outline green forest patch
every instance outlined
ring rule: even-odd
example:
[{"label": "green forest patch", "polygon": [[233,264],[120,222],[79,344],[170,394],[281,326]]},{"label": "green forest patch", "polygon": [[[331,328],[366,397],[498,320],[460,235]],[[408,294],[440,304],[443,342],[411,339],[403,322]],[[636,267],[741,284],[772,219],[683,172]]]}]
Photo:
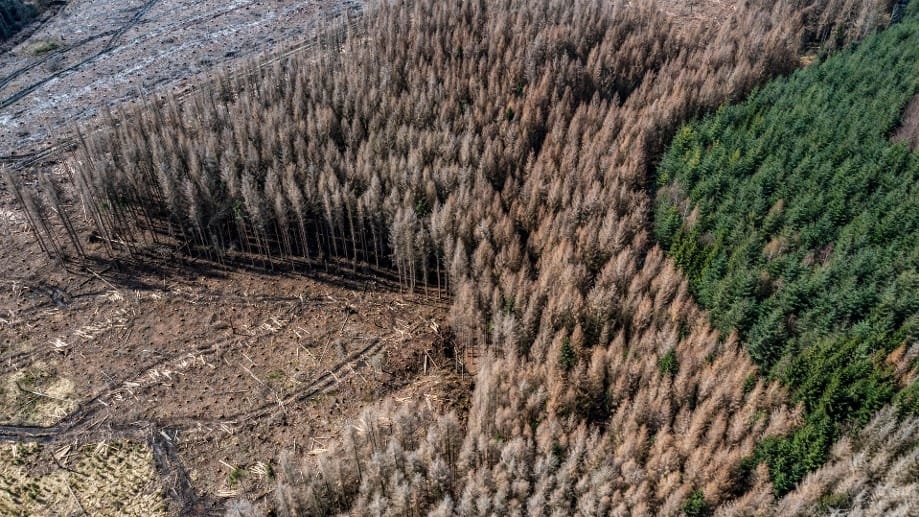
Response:
[{"label": "green forest patch", "polygon": [[[830,59],[770,84],[742,104],[724,108],[706,119],[680,129],[658,170],[654,225],[657,238],[688,276],[695,295],[721,331],[737,329],[762,371],[784,381],[805,409],[805,423],[794,435],[761,443],[756,458],[768,462],[777,493],[784,493],[823,462],[831,444],[853,425],[864,425],[873,413],[896,396],[899,380],[885,358],[898,347],[915,343],[919,326],[919,154],[889,139],[910,99],[919,91],[919,18],[915,4],[903,22]],[[916,408],[915,386],[904,389],[901,408]]]}]

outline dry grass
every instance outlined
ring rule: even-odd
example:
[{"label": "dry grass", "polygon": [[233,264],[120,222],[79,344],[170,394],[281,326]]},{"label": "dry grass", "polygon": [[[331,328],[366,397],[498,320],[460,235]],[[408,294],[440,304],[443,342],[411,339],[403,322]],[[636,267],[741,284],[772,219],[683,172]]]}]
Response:
[{"label": "dry grass", "polygon": [[149,516],[165,515],[165,507],[159,483],[152,465],[152,453],[147,447],[134,443],[100,443],[73,447],[68,445],[60,448],[32,443],[0,444],[0,515],[126,515]]},{"label": "dry grass", "polygon": [[25,368],[11,372],[0,378],[0,418],[6,424],[51,425],[77,408],[73,381],[57,374],[54,368],[50,368],[46,363],[39,361]]}]

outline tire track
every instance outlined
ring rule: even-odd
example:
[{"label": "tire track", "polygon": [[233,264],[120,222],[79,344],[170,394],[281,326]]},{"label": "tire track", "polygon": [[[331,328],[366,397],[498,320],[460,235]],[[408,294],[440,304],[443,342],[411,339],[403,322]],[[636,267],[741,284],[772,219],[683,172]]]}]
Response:
[{"label": "tire track", "polygon": [[[375,338],[371,343],[342,360],[278,402],[267,403],[253,409],[236,413],[219,419],[203,416],[180,417],[172,419],[163,419],[157,422],[157,428],[168,428],[175,431],[183,431],[191,428],[198,424],[217,424],[240,418],[256,418],[265,416],[273,410],[292,403],[303,402],[328,391],[343,380],[349,378],[355,372],[354,365],[360,360],[381,350],[386,344],[382,339]],[[100,399],[112,396],[123,387],[123,383],[119,387],[105,391],[82,403],[79,408],[53,426],[20,425],[0,424],[0,441],[12,442],[33,441],[45,443],[60,441],[79,436],[83,437],[95,435],[90,430],[96,425],[90,421],[107,405],[97,404]],[[145,422],[131,425],[116,424],[99,431],[113,433],[110,438],[129,437],[136,437],[136,431],[146,429],[152,424]],[[202,347],[201,353],[219,348],[219,344]],[[344,371],[350,367],[351,372]]]},{"label": "tire track", "polygon": [[[225,339],[220,339],[209,344],[200,345],[182,353],[169,356],[165,355],[135,371],[133,375],[116,383],[112,386],[102,390],[80,404],[76,410],[52,426],[14,425],[0,425],[0,441],[19,441],[16,434],[21,432],[23,439],[41,440],[48,436],[66,435],[86,425],[100,411],[108,407],[104,401],[113,399],[118,395],[130,390],[129,384],[137,384],[133,388],[138,389],[152,386],[151,382],[144,383],[144,378],[156,377],[150,372],[158,371],[164,364],[176,364],[191,357],[206,356],[220,350],[233,350],[235,346],[246,340],[245,336],[235,336]],[[265,332],[261,334],[249,336],[248,340],[260,340],[274,332]],[[290,307],[284,317],[289,316],[298,306]],[[267,317],[258,328],[272,320]]]},{"label": "tire track", "polygon": [[[217,420],[191,417],[190,421],[205,423],[214,423],[240,419],[252,419],[266,416],[273,411],[294,403],[301,403],[327,392],[344,380],[351,377],[356,371],[354,365],[360,360],[375,353],[383,348],[385,344],[382,339],[374,338],[372,342],[360,350],[356,351],[334,366],[315,377],[293,393],[278,401],[267,403],[253,409],[233,414]],[[351,367],[351,372],[344,371],[347,367]]]},{"label": "tire track", "polygon": [[4,109],[18,102],[46,84],[64,75],[79,69],[85,65],[113,51],[116,47],[117,40],[126,32],[138,24],[140,20],[159,0],[148,0],[135,14],[129,21],[120,28],[116,30],[103,49],[93,55],[89,56],[70,66],[54,73],[14,93],[0,102],[0,109]]},{"label": "tire track", "polygon": [[60,56],[98,39],[114,34],[116,30],[109,30],[86,38],[66,47],[48,53],[39,59],[28,64],[20,68],[15,70],[6,76],[0,79],[0,91],[4,88],[11,82],[23,74],[45,63],[55,57]]},{"label": "tire track", "polygon": [[[154,412],[142,411],[138,421],[132,421],[121,404],[133,404],[130,397],[122,398],[127,402],[107,405],[102,401],[132,390],[145,391],[160,385],[165,379],[150,372],[164,368],[180,372],[184,367],[174,366],[185,360],[192,366],[199,357],[245,349],[243,345],[260,346],[268,338],[290,328],[307,315],[302,311],[320,304],[335,304],[345,313],[340,327],[329,328],[322,338],[330,340],[342,332],[349,320],[355,316],[350,304],[357,300],[346,297],[337,299],[327,298],[320,295],[288,297],[268,294],[253,296],[235,296],[230,298],[208,290],[193,293],[197,297],[189,297],[189,293],[176,292],[164,301],[168,303],[233,303],[239,301],[251,304],[269,303],[262,315],[245,331],[246,335],[218,335],[211,343],[200,343],[192,349],[161,357],[130,375],[128,381],[114,381],[53,426],[17,425],[0,425],[0,442],[36,442],[46,444],[89,444],[112,440],[127,440],[146,444],[151,450],[157,479],[171,510],[181,515],[200,515],[215,511],[219,503],[212,495],[197,492],[180,455],[181,451],[197,451],[201,434],[247,426],[251,422],[290,410],[315,397],[334,390],[348,380],[359,376],[367,358],[384,350],[396,335],[394,330],[372,340],[326,369],[315,370],[308,381],[275,395],[276,402],[266,396],[263,403],[251,409],[216,418],[210,415],[156,417]],[[126,386],[131,380],[140,381],[138,386]]]},{"label": "tire track", "polygon": [[[185,304],[193,306],[215,306],[254,307],[268,304],[279,305],[282,310],[284,304],[307,304],[311,306],[319,306],[338,303],[318,296],[312,297],[261,295],[246,296],[242,295],[221,295],[217,291],[203,290],[203,295],[192,298],[177,297],[165,301],[171,304]],[[65,351],[51,343],[39,346],[27,351],[15,352],[0,356],[0,376],[24,368],[34,361],[34,357],[53,352],[61,352]],[[9,325],[13,327],[33,324],[47,316],[40,311],[53,307],[48,302],[42,303],[16,312],[16,320]],[[142,369],[145,372],[158,367],[176,357],[168,357]],[[187,336],[191,340],[197,342],[206,341],[206,337],[212,332],[207,328],[202,336]],[[193,354],[210,353],[204,349],[196,349],[185,354]],[[248,336],[253,339],[260,339],[265,336]],[[70,309],[79,310],[79,306],[75,307],[71,304]],[[132,325],[137,317],[130,319]],[[74,334],[85,326],[70,333]],[[268,322],[262,320],[261,325]]]},{"label": "tire track", "polygon": [[[235,73],[230,74],[230,80],[238,82],[246,78],[253,77],[266,68],[298,52],[306,52],[311,51],[322,46],[321,42],[325,34],[329,34],[338,31],[348,31],[360,28],[360,10],[355,17],[348,19],[339,26],[325,31],[318,32],[300,43],[276,53],[269,53],[263,59],[259,59],[255,67],[240,66]],[[9,164],[8,171],[20,171],[36,165],[43,161],[56,159],[57,155],[75,149],[78,142],[76,137],[72,135],[62,135],[55,143],[38,150],[20,154],[0,155],[0,164]],[[175,94],[176,101],[181,102],[210,85],[208,81],[194,85]],[[59,71],[54,77],[48,78],[20,98],[13,99],[17,94],[0,102],[0,110],[16,102],[44,84],[71,69]],[[71,67],[78,67],[99,56],[92,56]]]},{"label": "tire track", "polygon": [[[104,427],[100,425],[108,416],[97,421],[97,415],[110,408],[101,402],[103,398],[110,398],[127,387],[128,380],[104,390],[83,403],[73,412],[53,426],[15,425],[0,425],[0,441],[17,442],[57,443],[62,442],[93,443],[118,439],[128,439],[146,443],[151,449],[157,474],[165,492],[178,508],[180,515],[199,514],[203,511],[200,498],[194,489],[176,449],[175,437],[181,432],[193,426],[192,422],[181,422],[170,419],[155,423],[143,421],[127,424],[117,423],[109,424]],[[178,360],[189,355],[201,355],[213,353],[227,345],[226,349],[230,350],[245,339],[236,337],[197,347],[191,352],[187,352],[183,355],[162,358],[133,376],[134,379],[141,379],[162,364]],[[275,332],[264,332],[249,339],[258,340]],[[285,318],[304,304],[300,303],[289,308]],[[267,323],[271,317],[262,322]]]},{"label": "tire track", "polygon": [[128,22],[118,29],[115,32],[103,48],[99,55],[107,53],[116,48],[118,40],[129,30],[136,26],[140,21],[153,6],[161,0],[149,0],[139,8]]},{"label": "tire track", "polygon": [[[77,49],[100,38],[110,37],[104,48],[113,48],[113,44],[132,27],[126,26],[121,28],[105,31],[85,38],[73,44],[46,54],[34,61],[15,70],[6,76],[0,79],[0,90],[6,87],[9,83],[23,74],[45,63],[51,59]],[[259,0],[249,0],[244,3],[230,8],[217,11],[208,15],[196,15],[176,23],[170,24],[159,29],[126,42],[132,45],[167,34],[178,29],[182,29],[195,24],[208,21],[244,8],[257,2]],[[141,6],[145,13],[136,13],[128,23],[134,22],[132,26],[136,26],[139,21],[138,14],[144,14],[152,8],[152,4],[148,6]],[[20,155],[24,158],[29,155]]]},{"label": "tire track", "polygon": [[[171,355],[165,355],[142,367],[130,376],[101,391],[79,404],[76,410],[52,426],[16,425],[0,425],[0,441],[13,441],[32,440],[41,441],[52,436],[66,436],[86,426],[95,415],[109,406],[103,401],[114,399],[126,391],[130,392],[129,384],[137,384],[136,388],[144,388],[144,377],[152,377],[151,372],[157,371],[167,364],[174,364],[187,359],[191,356],[195,357],[209,355],[221,349],[230,350],[245,339],[239,336],[234,336]],[[256,340],[264,338],[268,333],[250,337]],[[262,324],[269,322],[269,318],[263,320]]]}]

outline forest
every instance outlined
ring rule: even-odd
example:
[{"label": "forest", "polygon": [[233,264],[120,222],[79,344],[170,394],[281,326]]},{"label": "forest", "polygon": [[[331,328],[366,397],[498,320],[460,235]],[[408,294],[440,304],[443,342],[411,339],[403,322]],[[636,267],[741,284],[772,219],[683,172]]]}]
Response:
[{"label": "forest", "polygon": [[[285,452],[278,462],[277,508],[281,514],[476,515],[704,515],[807,514],[842,509],[888,514],[916,506],[915,388],[900,389],[917,375],[917,154],[887,139],[919,85],[919,20],[915,3],[888,29],[894,2],[837,0],[743,1],[718,23],[673,19],[654,1],[394,0],[368,6],[355,28],[326,34],[320,50],[226,72],[188,98],[144,99],[142,105],[109,115],[101,128],[80,128],[79,145],[63,169],[80,210],[71,210],[50,177],[39,196],[9,180],[45,250],[58,257],[83,255],[78,218],[86,218],[110,255],[141,253],[150,244],[173,243],[185,253],[215,262],[309,274],[318,269],[394,276],[399,287],[449,297],[452,345],[481,357],[468,405],[440,415],[421,402],[371,405],[320,455]],[[855,474],[846,467],[866,455],[878,460]],[[48,229],[59,217],[64,239]]]},{"label": "forest", "polygon": [[[758,366],[793,389],[793,399],[805,404],[805,424],[788,439],[764,443],[759,456],[769,459],[777,489],[786,491],[817,466],[846,425],[863,425],[894,396],[901,381],[886,357],[901,354],[919,338],[919,154],[889,140],[907,104],[919,89],[919,25],[912,16],[898,26],[820,64],[768,85],[744,103],[719,110],[715,115],[681,129],[658,169],[654,232],[689,279],[695,299],[709,311],[714,325],[724,331],[736,330]],[[903,397],[904,409],[916,410],[915,397]]]}]

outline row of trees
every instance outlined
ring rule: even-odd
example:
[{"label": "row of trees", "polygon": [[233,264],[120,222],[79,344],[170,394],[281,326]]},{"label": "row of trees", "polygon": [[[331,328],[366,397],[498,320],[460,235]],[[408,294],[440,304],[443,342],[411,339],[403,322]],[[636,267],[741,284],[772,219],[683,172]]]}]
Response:
[{"label": "row of trees", "polygon": [[77,258],[86,259],[83,243],[83,239],[77,227],[80,223],[72,217],[73,200],[66,190],[61,189],[59,182],[54,180],[50,174],[42,173],[30,183],[23,185],[21,176],[3,167],[0,171],[2,178],[1,185],[7,188],[22,210],[26,220],[33,233],[40,248],[51,258],[58,260],[69,258],[75,254]]},{"label": "row of trees", "polygon": [[[111,119],[104,130],[87,135],[69,166],[91,218],[107,242],[133,243],[144,237],[172,240],[222,261],[239,250],[271,260],[309,265],[329,258],[394,270],[406,287],[435,282],[452,293],[451,324],[461,343],[481,347],[485,356],[465,428],[433,414],[414,426],[413,437],[432,432],[432,447],[378,440],[318,460],[282,486],[289,510],[318,512],[398,508],[396,498],[423,512],[442,506],[445,511],[474,513],[529,508],[568,513],[576,509],[668,513],[699,509],[743,496],[760,479],[750,459],[758,439],[787,432],[796,421],[777,384],[761,382],[733,338],[719,338],[689,298],[685,281],[650,240],[649,170],[681,121],[745,94],[763,81],[798,66],[800,50],[817,36],[808,28],[845,1],[744,2],[721,24],[677,24],[653,2],[468,0],[453,2],[418,0],[376,4],[341,46],[223,77],[186,103],[166,100]],[[443,444],[441,427],[462,434],[463,449]],[[382,446],[392,467],[364,463]],[[445,471],[451,480],[438,488],[425,481]],[[353,468],[340,479],[318,474],[334,468]]]},{"label": "row of trees", "polygon": [[897,381],[882,359],[899,346],[919,340],[919,155],[887,139],[919,87],[919,18],[914,5],[901,24],[863,42],[856,51],[846,52],[770,85],[749,100],[681,130],[660,165],[655,232],[687,275],[699,302],[711,311],[713,322],[723,331],[737,329],[756,363],[790,385],[807,410],[807,423],[789,440],[765,445],[762,455],[772,458],[777,485],[787,490],[819,464],[844,427],[854,422],[862,425],[895,394]]}]

